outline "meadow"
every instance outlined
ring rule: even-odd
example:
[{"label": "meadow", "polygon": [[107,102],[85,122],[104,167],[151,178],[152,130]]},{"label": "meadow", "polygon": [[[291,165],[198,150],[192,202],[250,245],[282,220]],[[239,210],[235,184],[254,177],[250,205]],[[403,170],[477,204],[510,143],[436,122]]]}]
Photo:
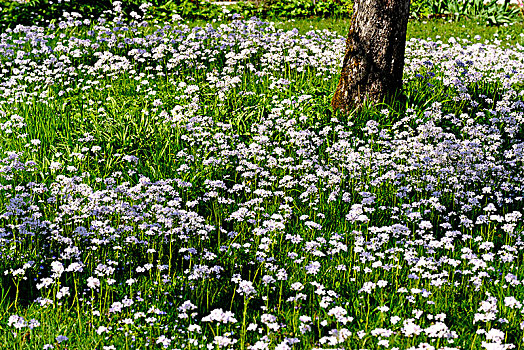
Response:
[{"label": "meadow", "polygon": [[412,22],[406,52],[404,99],[392,105],[370,105],[349,114],[333,113],[329,102],[338,81],[345,40],[342,22],[273,22],[235,18],[223,23],[187,23],[175,17],[172,23],[158,25],[145,23],[142,13],[134,13],[134,21],[123,22],[118,4],[105,18],[85,19],[74,14],[49,26],[20,26],[0,32],[0,341],[2,349],[322,349],[499,350],[524,348],[523,196],[524,182],[524,36],[519,25],[466,32],[470,26],[437,24],[446,30],[439,39],[433,23]]}]

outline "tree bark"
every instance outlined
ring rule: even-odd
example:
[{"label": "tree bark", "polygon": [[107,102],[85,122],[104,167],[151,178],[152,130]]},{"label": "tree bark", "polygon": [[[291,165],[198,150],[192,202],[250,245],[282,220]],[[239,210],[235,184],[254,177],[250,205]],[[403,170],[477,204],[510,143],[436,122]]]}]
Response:
[{"label": "tree bark", "polygon": [[407,25],[409,14],[410,0],[354,0],[354,11],[349,32],[346,43],[346,48],[340,80],[331,103],[333,108],[347,111],[353,107],[359,108],[367,100],[373,103],[381,102],[389,96],[394,96],[401,91],[402,83]]}]

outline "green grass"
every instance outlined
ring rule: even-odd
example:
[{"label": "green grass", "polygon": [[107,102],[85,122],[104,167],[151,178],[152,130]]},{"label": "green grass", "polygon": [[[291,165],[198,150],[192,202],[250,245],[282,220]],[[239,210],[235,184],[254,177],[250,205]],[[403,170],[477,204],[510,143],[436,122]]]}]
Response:
[{"label": "green grass", "polygon": [[[408,24],[407,38],[431,38],[434,40],[441,40],[445,43],[451,37],[467,39],[472,40],[476,35],[480,35],[484,41],[486,39],[492,40],[495,34],[499,39],[512,44],[518,43],[522,44],[524,40],[521,35],[524,31],[524,22],[519,22],[506,26],[487,26],[472,20],[463,19],[458,21],[450,21],[442,19],[426,20],[410,20]],[[350,19],[298,19],[284,22],[276,22],[276,27],[286,30],[297,28],[300,32],[304,33],[310,30],[322,30],[327,29],[338,33],[343,36],[346,36],[349,29]]]},{"label": "green grass", "polygon": [[[524,43],[524,24],[523,20],[509,25],[491,26],[487,26],[474,20],[465,19],[461,19],[457,21],[451,21],[444,19],[411,19],[408,23],[407,38],[419,38],[424,39],[429,38],[446,42],[452,37],[457,38],[473,40],[476,35],[482,37],[481,41],[497,39],[509,44]],[[300,33],[305,33],[311,30],[328,30],[333,31],[344,37],[347,35],[350,24],[350,18],[312,18],[310,19],[296,19],[284,21],[274,20],[268,20],[275,23],[275,27],[280,29],[287,30],[298,29]],[[191,26],[205,26],[207,22],[201,21],[196,21],[188,24]],[[216,22],[212,25],[217,26]]]},{"label": "green grass", "polygon": [[[57,349],[131,349],[162,348],[157,342],[164,335],[173,339],[170,348],[190,349],[205,348],[219,334],[239,341],[229,348],[245,348],[266,336],[271,348],[291,337],[302,340],[294,349],[311,349],[336,329],[348,329],[353,333],[338,346],[353,349],[382,349],[379,338],[369,333],[378,328],[391,329],[390,346],[405,350],[422,342],[464,349],[481,349],[484,336],[475,334],[478,329],[503,329],[507,341],[522,350],[521,312],[503,305],[504,297],[512,296],[523,302],[524,288],[504,282],[511,273],[522,281],[522,251],[506,252],[504,246],[516,247],[523,226],[517,219],[513,235],[506,234],[497,219],[469,228],[460,223],[465,219],[476,219],[499,195],[515,201],[496,206],[501,216],[523,208],[516,198],[522,177],[522,159],[504,162],[519,152],[522,132],[521,82],[513,83],[514,95],[498,81],[484,80],[459,87],[443,84],[448,72],[456,68],[422,67],[405,82],[405,103],[379,104],[346,114],[331,111],[330,99],[338,81],[336,59],[317,65],[322,56],[313,56],[314,47],[303,51],[314,61],[301,71],[290,61],[269,66],[267,51],[258,44],[249,58],[240,58],[236,64],[227,63],[227,46],[216,49],[211,38],[192,39],[199,31],[180,27],[181,33],[151,27],[118,33],[127,38],[158,34],[160,40],[143,48],[150,51],[173,38],[184,42],[185,48],[175,52],[165,51],[157,57],[131,57],[128,48],[97,41],[100,47],[79,55],[62,53],[78,67],[47,83],[46,79],[57,72],[36,70],[51,54],[32,52],[31,42],[9,43],[32,62],[23,74],[7,67],[2,80],[22,74],[0,100],[2,167],[0,173],[1,254],[0,341],[8,349],[42,349],[46,343]],[[473,22],[411,21],[407,38],[471,38],[494,39],[494,34],[511,45],[522,42],[522,24],[488,29]],[[425,312],[416,323],[428,329],[438,314],[446,314],[445,324],[458,333],[456,340],[403,336],[402,321],[393,325],[390,316],[412,319],[415,308]],[[278,29],[307,31],[328,29],[344,36],[348,28],[348,20],[298,20],[274,24]],[[131,66],[93,72],[94,50],[127,57]],[[498,315],[508,322],[472,322],[488,292],[498,298]],[[72,37],[95,41],[85,28],[50,29],[46,44],[54,47]],[[65,271],[46,288],[36,285],[53,274],[51,262],[60,260],[66,269],[72,262],[83,262],[82,271]],[[490,249],[481,248],[482,242],[492,243],[497,256],[484,267],[467,257],[467,248],[481,256]],[[200,321],[217,307],[233,312],[237,322],[224,323]],[[41,322],[39,328],[16,330],[7,320],[14,314]],[[507,119],[496,122],[487,111],[498,107],[513,108]],[[257,295],[240,295],[238,278],[253,283]],[[367,219],[350,220],[345,217],[361,202]],[[434,286],[430,277],[436,271],[446,274],[450,285]],[[368,293],[358,291],[368,282],[386,281],[387,285]],[[200,52],[169,69],[180,53],[190,54],[193,44]],[[470,278],[478,270],[487,274],[477,292]],[[230,46],[239,54],[250,39],[242,36]],[[352,322],[329,313],[335,306],[345,309]],[[132,297],[133,304],[113,313],[111,306]],[[87,286],[89,276],[101,279],[98,292]],[[286,56],[296,48],[292,44],[277,48],[276,52]],[[318,273],[308,273],[306,265],[321,261]],[[471,211],[461,211],[468,203],[466,197],[477,200]],[[249,212],[243,220],[233,218],[243,207]],[[424,257],[428,263],[415,267],[413,257]],[[184,300],[193,302],[195,309],[181,310]],[[36,297],[48,297],[50,305],[35,303]],[[332,54],[332,44],[320,47],[325,55]],[[62,287],[69,287],[69,295],[57,296]],[[14,57],[1,56],[2,68]],[[397,232],[390,227],[402,223],[406,229]],[[418,290],[410,298],[401,288]],[[503,261],[499,256],[513,256],[513,263]],[[480,167],[478,180],[469,170]],[[445,246],[445,237],[451,237],[452,249]],[[61,335],[70,338],[61,344],[55,338]],[[250,323],[257,323],[257,330],[247,332]],[[274,37],[263,44],[276,46]],[[219,85],[230,82],[228,90]],[[107,30],[98,29],[101,38]],[[188,23],[193,28],[204,24]],[[23,275],[14,272],[23,267]]]}]

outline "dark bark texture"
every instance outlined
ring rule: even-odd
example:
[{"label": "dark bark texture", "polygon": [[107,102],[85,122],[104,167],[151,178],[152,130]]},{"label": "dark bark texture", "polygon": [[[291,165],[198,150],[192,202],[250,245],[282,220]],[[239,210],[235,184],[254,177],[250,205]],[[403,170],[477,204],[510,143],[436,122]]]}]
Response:
[{"label": "dark bark texture", "polygon": [[346,48],[340,80],[331,103],[333,108],[346,111],[353,107],[360,107],[366,99],[370,102],[377,103],[400,92],[402,83],[407,25],[409,14],[410,0],[354,0],[354,11],[349,32],[346,43]]}]

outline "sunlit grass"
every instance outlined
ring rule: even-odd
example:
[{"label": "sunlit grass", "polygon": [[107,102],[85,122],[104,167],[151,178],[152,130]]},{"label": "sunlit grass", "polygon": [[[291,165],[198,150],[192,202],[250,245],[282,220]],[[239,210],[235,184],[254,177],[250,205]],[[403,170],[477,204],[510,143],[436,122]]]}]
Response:
[{"label": "sunlit grass", "polygon": [[[3,50],[0,98],[0,184],[1,255],[0,341],[11,349],[140,349],[257,348],[440,349],[484,349],[483,342],[512,344],[522,349],[522,307],[515,306],[524,299],[521,244],[522,176],[522,84],[518,77],[524,62],[518,25],[488,29],[471,22],[410,22],[408,37],[431,37],[444,43],[409,41],[403,98],[392,104],[367,105],[349,114],[331,111],[330,100],[337,83],[347,21],[298,21],[270,24],[251,21],[214,24],[214,30],[200,23],[121,30],[123,25],[110,22],[103,27],[75,25],[62,29],[27,29],[19,33],[8,33]],[[503,43],[477,48],[476,42],[494,44],[495,32]],[[469,40],[446,46],[450,37]],[[54,51],[38,46],[43,39]],[[16,51],[28,61],[14,59]]]}]

